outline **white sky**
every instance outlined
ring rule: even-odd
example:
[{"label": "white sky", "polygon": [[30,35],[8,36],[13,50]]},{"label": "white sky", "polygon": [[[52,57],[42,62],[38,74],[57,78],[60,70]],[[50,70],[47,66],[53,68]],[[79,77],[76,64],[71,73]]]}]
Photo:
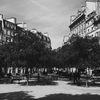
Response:
[{"label": "white sky", "polygon": [[68,28],[70,21],[70,16],[74,13],[75,13],[85,0],[0,0],[0,13],[4,15],[4,17],[8,17],[6,18],[12,17],[16,17],[19,23],[20,20],[21,22],[23,21],[27,23],[29,28],[35,28],[39,31],[43,32],[48,32],[49,35],[51,39],[52,43],[52,47],[53,49],[58,47],[61,46],[62,46],[63,40],[63,36],[69,33],[69,26]]}]

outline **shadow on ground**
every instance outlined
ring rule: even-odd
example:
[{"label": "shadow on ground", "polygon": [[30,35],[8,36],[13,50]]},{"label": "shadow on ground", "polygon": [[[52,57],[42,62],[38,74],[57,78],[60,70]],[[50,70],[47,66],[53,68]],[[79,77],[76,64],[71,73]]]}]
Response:
[{"label": "shadow on ground", "polygon": [[31,99],[33,98],[26,93],[28,92],[15,92],[11,93],[4,93],[0,94],[0,100],[33,100],[35,99]]},{"label": "shadow on ground", "polygon": [[76,95],[62,94],[55,94],[47,96],[42,98],[36,99],[34,99],[34,97],[28,95],[26,91],[26,93],[24,92],[15,92],[13,93],[6,93],[0,94],[0,100],[90,100],[88,99],[93,100],[100,100],[100,96],[98,95],[92,95],[88,94],[84,95]]},{"label": "shadow on ground", "polygon": [[[84,87],[86,86],[86,82],[82,82],[76,83],[76,84],[70,81],[71,82],[69,82],[65,85],[69,84],[70,85],[76,86],[74,85]],[[96,83],[88,82],[88,86],[93,87],[100,87],[100,82],[98,83]]]},{"label": "shadow on ground", "polygon": [[[45,81],[47,80],[43,81],[45,80],[41,80],[39,81],[29,81],[28,86],[43,85],[43,86],[47,85],[45,86],[50,85],[57,85],[59,83],[52,81],[47,81],[49,80]],[[21,82],[20,85],[23,86],[27,85],[27,82]]]}]

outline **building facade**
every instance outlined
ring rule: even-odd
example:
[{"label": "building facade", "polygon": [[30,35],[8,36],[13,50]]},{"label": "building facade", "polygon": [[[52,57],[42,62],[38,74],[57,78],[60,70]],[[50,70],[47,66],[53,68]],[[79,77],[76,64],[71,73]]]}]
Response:
[{"label": "building facade", "polygon": [[70,36],[73,36],[71,35],[76,34],[82,37],[89,36],[93,37],[98,36],[100,36],[100,0],[94,0],[96,1],[91,0],[87,0],[85,3],[85,5],[81,7],[80,11],[78,11],[77,15],[72,15],[71,18],[70,27],[69,25],[70,31]]},{"label": "building facade", "polygon": [[37,36],[37,38],[38,36],[40,40],[44,42],[46,48],[52,49],[51,48],[51,40],[49,36],[47,35],[49,34],[44,34],[40,32],[35,29],[32,29],[31,32]]},{"label": "building facade", "polygon": [[85,9],[81,10],[83,11],[78,11],[78,15],[73,19],[73,16],[71,16],[70,22],[71,20],[70,24],[69,29],[70,27],[70,35],[75,34],[79,34],[77,35],[84,36],[85,34],[85,29],[86,25],[85,18]]},{"label": "building facade", "polygon": [[17,28],[16,24],[16,20],[15,22],[16,18],[14,18],[4,19],[2,13],[0,16],[0,23],[1,21],[0,30],[1,28],[0,35],[0,44],[11,42],[13,41],[13,37],[16,33],[16,26]]}]

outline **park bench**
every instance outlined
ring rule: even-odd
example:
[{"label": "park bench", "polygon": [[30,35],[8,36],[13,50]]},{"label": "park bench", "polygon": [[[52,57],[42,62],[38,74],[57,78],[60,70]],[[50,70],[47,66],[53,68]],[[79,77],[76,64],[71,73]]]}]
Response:
[{"label": "park bench", "polygon": [[100,76],[92,76],[92,78],[91,78],[93,81],[93,83],[98,82],[100,82]]},{"label": "park bench", "polygon": [[95,84],[95,82],[100,82],[100,69],[96,69],[98,70],[94,70],[93,73],[92,77],[91,78]]},{"label": "park bench", "polygon": [[21,83],[19,82],[25,78],[21,75],[15,75],[11,77],[12,79],[12,81],[13,83],[17,81],[19,83]]}]

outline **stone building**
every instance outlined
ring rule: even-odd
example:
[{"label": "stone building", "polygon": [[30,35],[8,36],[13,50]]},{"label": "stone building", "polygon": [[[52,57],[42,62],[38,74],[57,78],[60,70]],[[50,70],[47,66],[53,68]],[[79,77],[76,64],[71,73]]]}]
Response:
[{"label": "stone building", "polygon": [[12,18],[14,17],[8,19],[4,19],[2,14],[0,14],[0,18],[1,26],[0,25],[1,28],[0,29],[2,29],[0,32],[0,42],[1,44],[11,42],[13,41],[13,37],[16,33],[16,18]]},{"label": "stone building", "polygon": [[85,5],[81,7],[80,11],[79,9],[77,15],[72,15],[71,17],[71,21],[69,26],[70,30],[70,35],[73,36],[71,35],[76,34],[83,37],[88,36],[94,37],[96,36],[100,36],[100,0],[94,0],[96,1],[92,0],[87,0],[85,3]]}]

